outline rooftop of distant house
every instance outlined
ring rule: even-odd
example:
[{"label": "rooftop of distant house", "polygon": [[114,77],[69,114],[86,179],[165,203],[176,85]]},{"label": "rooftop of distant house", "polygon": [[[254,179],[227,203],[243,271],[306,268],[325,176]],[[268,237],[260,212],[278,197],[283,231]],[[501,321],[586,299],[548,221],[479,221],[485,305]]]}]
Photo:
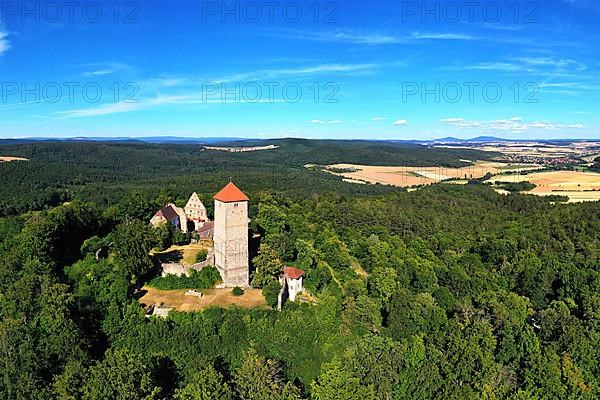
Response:
[{"label": "rooftop of distant house", "polygon": [[176,218],[179,218],[179,216],[175,209],[174,209],[173,205],[170,204],[164,207],[155,214],[157,216],[161,216],[168,220],[172,220]]}]

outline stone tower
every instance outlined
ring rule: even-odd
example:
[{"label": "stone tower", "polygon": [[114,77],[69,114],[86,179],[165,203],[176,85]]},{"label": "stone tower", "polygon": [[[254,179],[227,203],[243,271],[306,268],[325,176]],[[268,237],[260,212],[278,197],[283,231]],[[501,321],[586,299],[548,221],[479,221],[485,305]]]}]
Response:
[{"label": "stone tower", "polygon": [[214,196],[214,236],[215,264],[220,273],[225,287],[249,287],[249,261],[248,246],[249,242],[248,231],[248,204],[249,198],[231,182]]}]

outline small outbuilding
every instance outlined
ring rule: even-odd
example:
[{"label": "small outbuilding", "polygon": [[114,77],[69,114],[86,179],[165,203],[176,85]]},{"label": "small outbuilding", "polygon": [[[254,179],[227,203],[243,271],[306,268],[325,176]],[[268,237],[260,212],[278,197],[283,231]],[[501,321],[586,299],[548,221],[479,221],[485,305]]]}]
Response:
[{"label": "small outbuilding", "polygon": [[303,291],[303,279],[304,271],[293,267],[285,266],[280,276],[280,282],[282,286],[287,292],[290,301],[295,302],[297,294]]}]

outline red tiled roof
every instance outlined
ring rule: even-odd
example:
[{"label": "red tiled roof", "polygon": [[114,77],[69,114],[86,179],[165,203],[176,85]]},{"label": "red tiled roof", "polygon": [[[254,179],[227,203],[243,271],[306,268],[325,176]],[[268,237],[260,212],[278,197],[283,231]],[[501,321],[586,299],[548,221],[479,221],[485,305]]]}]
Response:
[{"label": "red tiled roof", "polygon": [[231,182],[230,182],[213,197],[216,200],[223,202],[234,202],[249,201],[249,198],[236,186]]},{"label": "red tiled roof", "polygon": [[285,276],[292,279],[298,279],[306,273],[302,270],[292,267],[287,266],[283,268],[283,272],[284,276]]}]

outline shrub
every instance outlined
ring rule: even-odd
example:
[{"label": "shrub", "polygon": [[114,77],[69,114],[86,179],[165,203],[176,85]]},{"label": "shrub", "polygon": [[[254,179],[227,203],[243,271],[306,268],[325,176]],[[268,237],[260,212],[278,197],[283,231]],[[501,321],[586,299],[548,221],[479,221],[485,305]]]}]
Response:
[{"label": "shrub", "polygon": [[235,296],[242,296],[244,294],[244,290],[243,289],[239,287],[235,287],[234,289],[233,287],[232,294]]},{"label": "shrub", "polygon": [[496,182],[496,185],[510,192],[514,192],[529,191],[535,188],[537,186],[527,181],[522,181],[524,182]]},{"label": "shrub", "polygon": [[213,287],[217,282],[221,280],[220,274],[215,267],[205,267],[200,271],[192,270],[189,277],[184,276],[178,277],[174,275],[169,275],[165,277],[157,277],[149,281],[147,284],[151,287],[162,290],[185,289],[208,289]]},{"label": "shrub", "polygon": [[173,233],[172,239],[172,243],[176,245],[186,245],[190,243],[191,239],[191,234],[187,233],[183,233],[180,229],[175,229]]},{"label": "shrub", "polygon": [[208,250],[206,249],[201,249],[197,255],[196,254],[195,262],[198,263],[202,262],[206,260],[208,255]]},{"label": "shrub", "polygon": [[277,305],[279,293],[281,289],[280,283],[276,281],[272,281],[263,287],[262,292],[265,299],[268,304],[273,307]]}]

